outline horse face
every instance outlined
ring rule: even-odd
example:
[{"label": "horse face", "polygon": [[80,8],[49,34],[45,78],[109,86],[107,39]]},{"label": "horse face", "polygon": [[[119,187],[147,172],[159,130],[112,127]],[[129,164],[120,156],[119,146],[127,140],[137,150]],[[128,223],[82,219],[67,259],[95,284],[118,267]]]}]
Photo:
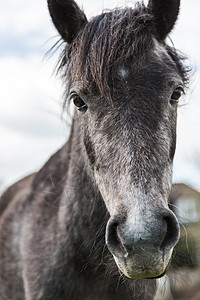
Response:
[{"label": "horse face", "polygon": [[177,106],[176,101],[182,90],[182,80],[176,73],[175,65],[163,47],[154,40],[154,47],[145,60],[145,66],[139,66],[138,62],[124,64],[118,67],[113,83],[112,106],[104,98],[96,96],[88,97],[73,87],[76,92],[72,97],[79,111],[79,116],[86,153],[93,171],[94,177],[110,216],[106,231],[106,242],[120,270],[129,278],[151,278],[159,276],[164,273],[170,260],[172,250],[179,238],[179,226],[176,218],[168,207],[168,199],[171,188],[172,177],[172,162],[175,150],[176,136],[176,114]]},{"label": "horse face", "polygon": [[[49,5],[52,18],[63,38],[72,44],[68,46],[67,53],[68,59],[66,73],[69,79],[68,94],[78,111],[78,117],[80,121],[85,152],[91,167],[91,173],[101,194],[110,215],[106,230],[106,243],[115,260],[118,267],[124,275],[132,279],[147,278],[155,278],[163,275],[169,263],[173,248],[179,239],[179,227],[176,217],[168,207],[168,199],[171,187],[172,177],[172,162],[175,150],[176,138],[176,119],[177,103],[183,91],[183,80],[182,67],[175,53],[166,46],[163,40],[172,28],[178,13],[179,1],[169,1],[167,5],[162,0],[163,9],[159,8],[155,1],[150,1],[148,8],[140,7],[135,10],[130,10],[123,14],[118,9],[113,13],[104,14],[94,19],[88,23],[72,0],[68,2],[72,4],[73,10],[80,20],[76,34],[70,31],[70,23],[66,25],[63,17],[62,24],[58,25],[59,21],[54,15],[54,9],[49,0]],[[134,20],[132,26],[127,25],[127,20],[131,22],[131,13]],[[170,24],[159,23],[167,18]],[[72,43],[72,36],[75,37]]]}]

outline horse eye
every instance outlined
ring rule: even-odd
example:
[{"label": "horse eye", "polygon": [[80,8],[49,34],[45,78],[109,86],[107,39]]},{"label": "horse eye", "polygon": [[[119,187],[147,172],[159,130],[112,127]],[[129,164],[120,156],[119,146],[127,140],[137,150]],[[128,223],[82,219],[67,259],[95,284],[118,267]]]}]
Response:
[{"label": "horse eye", "polygon": [[71,92],[70,98],[73,102],[76,107],[77,107],[79,111],[84,112],[87,110],[87,106],[80,96],[74,92],[72,94]]},{"label": "horse eye", "polygon": [[177,87],[172,94],[171,97],[170,103],[171,105],[176,104],[179,102],[179,98],[181,97],[184,92],[184,91],[183,87],[179,86],[181,87]]}]

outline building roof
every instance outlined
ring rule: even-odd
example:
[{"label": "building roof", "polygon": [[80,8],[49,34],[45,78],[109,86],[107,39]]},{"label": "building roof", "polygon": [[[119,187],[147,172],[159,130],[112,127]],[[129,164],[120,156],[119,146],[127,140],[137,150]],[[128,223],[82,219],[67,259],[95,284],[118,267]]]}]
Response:
[{"label": "building roof", "polygon": [[178,198],[182,197],[187,198],[185,197],[191,198],[191,197],[199,201],[200,201],[200,192],[183,183],[177,183],[179,184],[174,184],[170,195],[169,201],[172,203],[174,203]]}]

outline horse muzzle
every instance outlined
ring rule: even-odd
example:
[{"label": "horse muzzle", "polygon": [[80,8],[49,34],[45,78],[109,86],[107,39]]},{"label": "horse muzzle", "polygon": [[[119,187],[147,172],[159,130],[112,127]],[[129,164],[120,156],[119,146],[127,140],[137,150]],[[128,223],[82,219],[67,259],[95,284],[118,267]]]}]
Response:
[{"label": "horse muzzle", "polygon": [[120,271],[128,278],[135,279],[158,278],[165,274],[167,267],[169,264],[173,249],[179,239],[180,234],[180,230],[178,222],[173,212],[168,209],[161,209],[157,214],[153,213],[145,220],[144,216],[140,216],[139,218],[132,220],[134,218],[117,216],[110,218],[107,225],[106,232],[106,243],[110,252],[111,252]]}]

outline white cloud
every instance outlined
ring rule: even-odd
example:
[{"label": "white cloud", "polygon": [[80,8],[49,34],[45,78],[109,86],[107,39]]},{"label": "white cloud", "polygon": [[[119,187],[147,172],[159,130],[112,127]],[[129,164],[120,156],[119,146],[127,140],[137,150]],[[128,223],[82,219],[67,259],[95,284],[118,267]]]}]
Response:
[{"label": "white cloud", "polygon": [[48,34],[51,27],[49,22],[50,18],[48,14],[46,1],[36,0],[32,1],[22,0],[15,0],[17,1],[9,0],[1,0],[0,7],[1,5],[0,16],[0,25],[2,32],[7,32],[14,33],[17,35],[28,35],[32,32],[36,32],[43,34]]},{"label": "white cloud", "polygon": [[0,157],[0,180],[4,182],[4,185],[8,185],[23,176],[40,168],[42,165],[55,150],[62,146],[68,135],[69,128],[65,127],[61,120],[61,107],[59,103],[61,98],[61,88],[58,80],[51,76],[53,65],[49,62],[41,63],[41,56],[31,56],[24,60],[17,57],[11,57],[0,59],[1,104],[0,117],[0,136],[1,140]]},{"label": "white cloud", "polygon": [[63,137],[39,138],[33,135],[29,135],[24,136],[21,132],[7,130],[6,128],[0,130],[1,143],[0,154],[1,157],[0,162],[0,183],[2,180],[3,188],[14,182],[27,175],[40,169],[41,167],[48,158],[56,150],[63,144]]},{"label": "white cloud", "polygon": [[0,118],[1,122],[6,120],[7,117],[8,120],[23,119],[23,118],[33,120],[33,115],[37,115],[37,120],[40,119],[40,114],[43,113],[45,117],[44,111],[50,112],[58,118],[60,114],[60,108],[57,100],[59,100],[61,96],[60,97],[61,86],[57,80],[51,76],[52,72],[51,65],[46,64],[38,65],[40,57],[30,57],[26,60],[10,57],[6,59],[0,60],[1,69],[0,80],[2,84],[1,89],[1,94],[5,96],[2,99],[2,108],[0,112]]}]

